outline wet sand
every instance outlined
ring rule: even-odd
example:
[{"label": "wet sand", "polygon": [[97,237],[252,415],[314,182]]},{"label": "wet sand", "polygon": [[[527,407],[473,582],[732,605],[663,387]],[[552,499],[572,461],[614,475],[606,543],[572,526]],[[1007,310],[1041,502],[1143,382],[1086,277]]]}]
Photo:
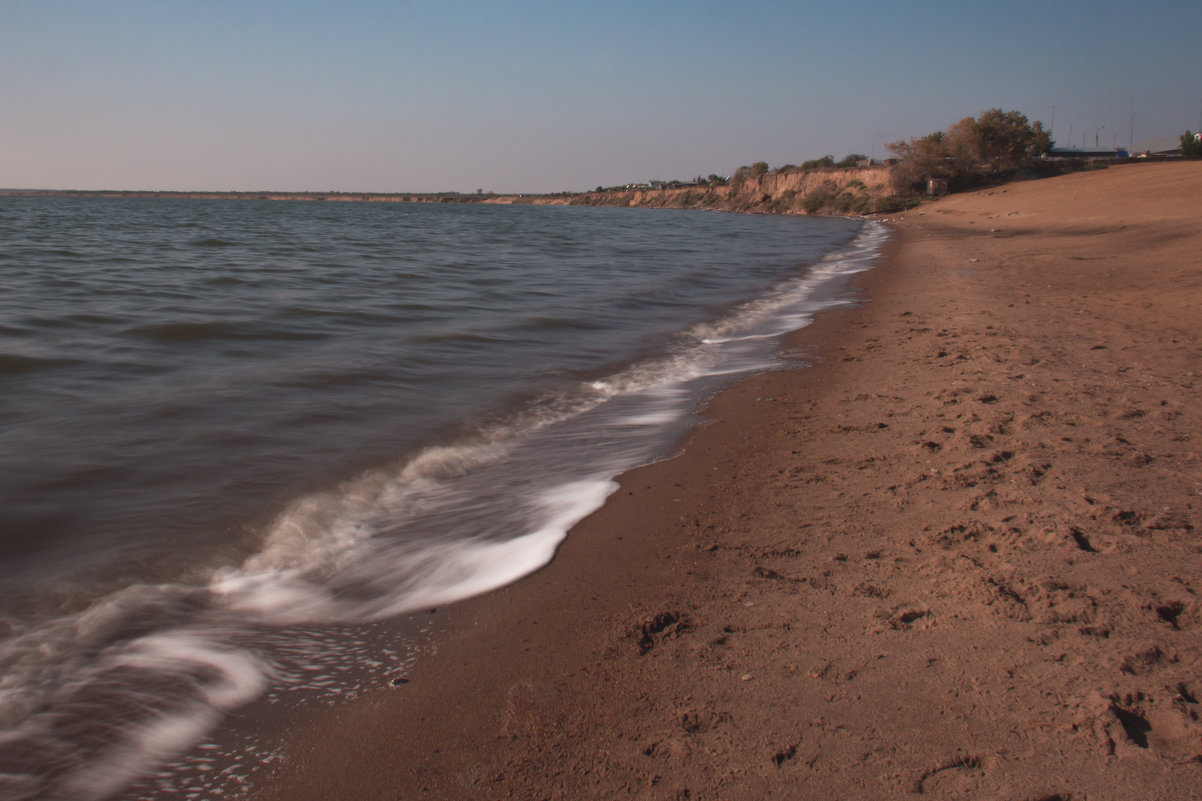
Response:
[{"label": "wet sand", "polygon": [[552,565],[509,588],[436,612],[442,631],[404,683],[294,723],[284,761],[259,778],[260,799],[561,798],[733,799],[895,797],[1039,799],[1198,798],[1202,784],[1202,547],[1199,508],[1202,491],[1199,311],[1202,307],[1202,163],[1124,166],[944,198],[894,219],[895,235],[875,269],[860,279],[861,307],[826,313],[787,344],[810,367],[755,376],[718,396],[679,457],[629,473],[607,505],[575,528]]}]

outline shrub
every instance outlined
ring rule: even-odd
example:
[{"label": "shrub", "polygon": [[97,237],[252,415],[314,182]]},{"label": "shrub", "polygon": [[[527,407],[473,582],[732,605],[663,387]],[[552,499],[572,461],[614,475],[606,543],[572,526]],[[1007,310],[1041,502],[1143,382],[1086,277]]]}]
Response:
[{"label": "shrub", "polygon": [[838,187],[832,181],[826,181],[805,196],[803,202],[803,207],[807,213],[814,214],[828,207],[832,207],[839,193]]},{"label": "shrub", "polygon": [[1181,154],[1183,158],[1190,159],[1197,159],[1202,158],[1202,133],[1195,134],[1188,130],[1181,136]]},{"label": "shrub", "polygon": [[796,190],[790,189],[779,194],[773,204],[773,211],[782,212],[790,210],[796,207]]},{"label": "shrub", "polygon": [[991,109],[974,118],[967,117],[954,124],[945,132],[939,131],[923,137],[886,145],[900,157],[892,176],[897,191],[922,191],[929,178],[946,179],[955,188],[973,185],[985,180],[1003,177],[1028,164],[1051,148],[1052,141],[1040,122],[1030,123],[1026,116],[1016,111]]},{"label": "shrub", "polygon": [[804,170],[808,170],[825,168],[835,166],[834,156],[826,155],[818,159],[804,162],[800,167]]}]

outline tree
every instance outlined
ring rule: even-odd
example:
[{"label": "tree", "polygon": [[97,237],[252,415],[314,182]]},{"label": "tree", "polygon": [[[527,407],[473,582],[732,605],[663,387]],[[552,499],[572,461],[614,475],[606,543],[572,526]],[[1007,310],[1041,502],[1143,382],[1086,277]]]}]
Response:
[{"label": "tree", "polygon": [[1202,158],[1202,133],[1196,134],[1188,130],[1181,137],[1181,154],[1183,158],[1190,159],[1197,159]]},{"label": "tree", "polygon": [[767,173],[769,169],[768,163],[764,161],[757,161],[751,165],[750,172],[751,175],[756,177],[761,176]]},{"label": "tree", "polygon": [[847,155],[841,160],[834,165],[841,168],[848,168],[857,167],[861,163],[868,160],[868,156],[857,153],[852,153]]},{"label": "tree", "polygon": [[1016,111],[1003,112],[999,109],[990,109],[979,116],[975,122],[979,146],[979,160],[988,165],[992,172],[997,173],[1016,169],[1032,158],[1038,157],[1050,149],[1052,142],[1039,121],[1032,125],[1026,116]]},{"label": "tree", "polygon": [[997,178],[1013,172],[1049,150],[1054,144],[1040,122],[1031,123],[1021,112],[991,109],[973,118],[968,116],[953,125],[945,132],[937,132],[921,138],[887,145],[900,158],[892,176],[897,188],[921,189],[930,178],[946,179],[961,185],[971,185],[987,178]]},{"label": "tree", "polygon": [[952,172],[942,131],[937,131],[924,137],[887,144],[887,147],[899,156],[899,162],[890,175],[896,190],[922,190],[930,178],[949,178]]},{"label": "tree", "polygon": [[948,128],[941,140],[945,168],[941,177],[948,178],[971,175],[976,169],[977,165],[983,161],[982,143],[977,121],[971,117],[966,117]]}]

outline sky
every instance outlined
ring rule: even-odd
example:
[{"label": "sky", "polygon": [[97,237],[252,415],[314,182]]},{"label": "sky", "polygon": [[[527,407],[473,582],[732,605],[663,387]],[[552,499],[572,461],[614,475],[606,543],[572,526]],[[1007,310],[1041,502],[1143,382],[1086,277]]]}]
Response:
[{"label": "sky", "polygon": [[1147,138],[1176,136],[1202,123],[1202,83],[1198,83],[1202,3],[1161,0],[1134,2],[915,0],[882,2],[571,0],[0,0],[0,188],[172,190],[544,193],[649,180],[691,179],[763,160],[775,167],[830,155],[888,156],[887,143],[933,132],[991,108],[1016,110],[1052,126],[1057,144],[1125,146]]}]

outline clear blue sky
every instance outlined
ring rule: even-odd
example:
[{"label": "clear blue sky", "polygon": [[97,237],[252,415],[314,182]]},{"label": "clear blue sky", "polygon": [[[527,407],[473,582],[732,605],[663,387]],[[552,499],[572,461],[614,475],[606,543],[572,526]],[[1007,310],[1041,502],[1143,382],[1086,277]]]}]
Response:
[{"label": "clear blue sky", "polygon": [[776,166],[853,151],[884,158],[886,142],[925,134],[992,107],[1017,110],[1050,124],[1060,144],[1076,143],[1128,144],[1134,106],[1136,140],[1197,129],[1202,108],[1202,2],[1126,2],[800,2],[742,2],[380,0],[0,0],[0,187],[147,189],[548,192],[650,179],[725,174],[759,159]]}]

